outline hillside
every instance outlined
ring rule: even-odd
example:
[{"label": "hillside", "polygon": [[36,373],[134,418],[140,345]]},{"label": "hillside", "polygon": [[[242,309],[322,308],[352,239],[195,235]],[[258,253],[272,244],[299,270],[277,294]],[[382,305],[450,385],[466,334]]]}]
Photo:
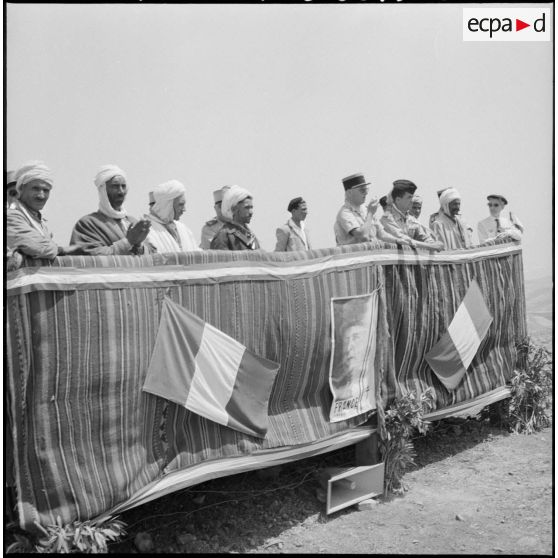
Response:
[{"label": "hillside", "polygon": [[547,349],[552,350],[553,315],[552,282],[552,277],[547,277],[531,280],[526,280],[525,285],[526,304],[527,314],[527,321],[529,333],[534,339],[546,347]]}]

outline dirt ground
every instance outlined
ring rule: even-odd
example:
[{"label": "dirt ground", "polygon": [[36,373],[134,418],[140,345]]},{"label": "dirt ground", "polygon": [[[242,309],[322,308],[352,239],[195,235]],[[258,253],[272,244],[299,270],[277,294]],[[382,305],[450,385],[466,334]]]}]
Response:
[{"label": "dirt ground", "polygon": [[354,450],[349,448],[276,468],[217,479],[165,497],[125,513],[121,517],[129,526],[126,540],[110,546],[110,552],[138,552],[138,547],[158,553],[305,553],[508,554],[553,554],[553,478],[552,427],[530,436],[509,433],[486,422],[471,419],[466,421],[439,421],[429,435],[415,440],[417,466],[404,477],[409,489],[403,495],[383,501],[361,512],[354,506],[328,516],[324,514],[325,504],[318,500],[319,472],[326,466],[353,466]]}]

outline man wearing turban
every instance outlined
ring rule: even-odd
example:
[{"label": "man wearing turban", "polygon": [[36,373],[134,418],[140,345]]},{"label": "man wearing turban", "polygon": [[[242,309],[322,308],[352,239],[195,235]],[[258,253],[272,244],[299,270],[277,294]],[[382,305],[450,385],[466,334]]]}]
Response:
[{"label": "man wearing turban", "polygon": [[408,180],[401,179],[393,182],[393,189],[387,197],[387,202],[381,222],[387,232],[396,237],[407,240],[409,244],[414,245],[418,242],[420,247],[428,249],[441,250],[443,245],[434,239],[433,235],[422,226],[417,219],[409,215],[415,192],[417,188],[415,184]]},{"label": "man wearing turban", "polygon": [[188,227],[178,220],[185,211],[185,186],[177,180],[171,180],[155,187],[150,194],[150,199],[154,199],[150,205],[148,217],[151,221],[152,225],[146,240],[150,252],[156,252],[160,253],[181,251],[186,252],[200,250],[192,232]]},{"label": "man wearing turban", "polygon": [[99,171],[94,180],[99,196],[99,210],[81,218],[75,225],[72,232],[71,243],[81,244],[89,255],[115,255],[138,254],[144,253],[143,243],[149,231],[151,223],[148,219],[137,220],[129,216],[122,206],[127,194],[127,182],[125,173],[115,165],[105,165]]},{"label": "man wearing turban", "polygon": [[6,194],[5,201],[5,209],[7,210],[17,198],[17,192],[15,175],[15,171],[7,171],[5,178],[5,190]]},{"label": "man wearing turban", "polygon": [[222,217],[222,213],[221,209],[223,197],[226,190],[230,188],[230,186],[223,186],[223,187],[213,192],[214,202],[214,208],[216,213],[216,217],[206,222],[202,227],[201,236],[200,248],[206,250],[210,248],[211,241],[223,226],[225,222]]},{"label": "man wearing turban", "polygon": [[[429,223],[428,225],[431,230],[434,222],[438,217],[440,213],[439,211],[436,211],[430,215],[429,218]],[[448,187],[445,187],[438,190],[437,191],[437,196],[439,200],[441,196],[444,191],[448,189]]]},{"label": "man wearing turban", "polygon": [[414,194],[411,201],[411,206],[408,213],[412,217],[418,220],[422,211],[422,207],[423,203],[422,197],[416,194]]},{"label": "man wearing turban", "polygon": [[471,232],[469,228],[459,215],[461,201],[461,197],[458,191],[453,188],[447,188],[441,193],[440,200],[440,209],[437,217],[434,221],[431,227],[435,236],[443,245],[445,250],[468,248],[472,246]]},{"label": "man wearing turban", "polygon": [[18,253],[34,258],[54,259],[58,255],[65,255],[81,253],[80,246],[70,246],[66,247],[58,246],[53,240],[52,235],[47,227],[45,218],[41,213],[48,200],[53,185],[53,181],[50,169],[41,161],[30,161],[17,170],[14,176],[18,198],[13,201],[7,211],[7,228],[8,268],[18,267],[13,265]]},{"label": "man wearing turban", "polygon": [[291,217],[286,224],[276,229],[276,244],[275,251],[287,251],[310,250],[310,246],[308,230],[305,226],[305,221],[308,212],[306,203],[302,197],[298,197],[291,200],[288,205],[287,211],[291,213]]},{"label": "man wearing turban", "polygon": [[218,250],[254,250],[260,248],[259,242],[248,226],[251,220],[253,213],[253,203],[251,193],[247,190],[236,185],[229,188],[224,194],[222,202],[222,218],[225,222],[224,226],[220,230],[211,241],[210,248]]}]

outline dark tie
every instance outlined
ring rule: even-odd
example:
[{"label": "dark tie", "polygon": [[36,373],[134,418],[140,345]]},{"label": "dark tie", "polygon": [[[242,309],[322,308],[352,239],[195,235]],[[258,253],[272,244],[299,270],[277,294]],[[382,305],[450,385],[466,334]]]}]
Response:
[{"label": "dark tie", "polygon": [[500,233],[501,231],[500,226],[500,222],[498,218],[495,218],[496,224],[496,233]]}]

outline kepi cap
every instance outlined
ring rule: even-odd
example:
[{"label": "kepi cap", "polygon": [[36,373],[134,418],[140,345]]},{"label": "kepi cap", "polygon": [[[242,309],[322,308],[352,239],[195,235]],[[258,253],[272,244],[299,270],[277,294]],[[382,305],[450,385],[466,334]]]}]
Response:
[{"label": "kepi cap", "polygon": [[342,179],[342,181],[345,191],[362,186],[370,185],[370,182],[366,182],[364,175],[360,173],[357,173],[346,177]]}]

